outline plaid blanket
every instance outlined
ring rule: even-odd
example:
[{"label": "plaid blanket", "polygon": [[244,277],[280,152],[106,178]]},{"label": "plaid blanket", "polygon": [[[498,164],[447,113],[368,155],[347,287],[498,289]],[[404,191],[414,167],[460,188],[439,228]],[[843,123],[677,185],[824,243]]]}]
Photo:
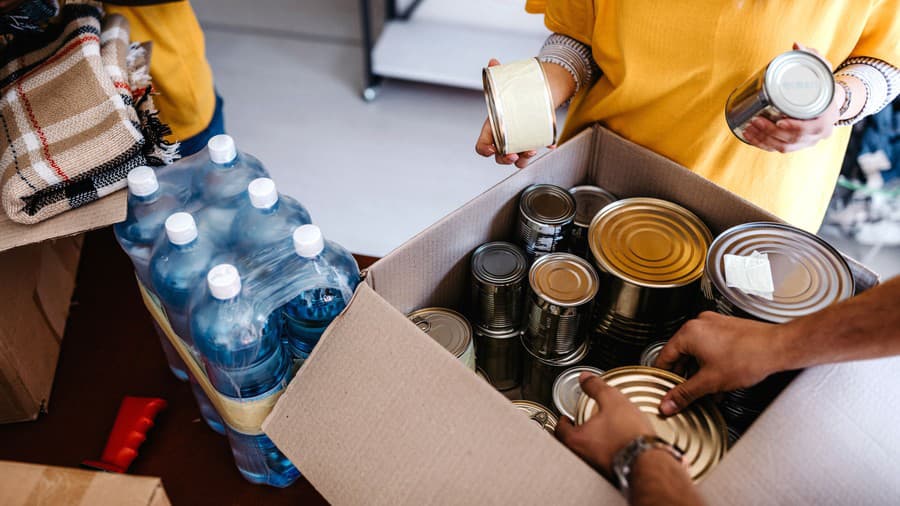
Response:
[{"label": "plaid blanket", "polygon": [[1,205],[12,220],[23,223],[34,223],[89,203],[124,187],[128,170],[141,165],[163,165],[177,159],[177,147],[162,140],[169,130],[157,119],[151,95],[148,54],[144,47],[130,43],[128,22],[121,16],[103,16],[101,4],[91,1],[74,3],[70,1],[61,6],[59,20],[43,31],[14,37],[0,52],[0,139],[0,172],[2,176]]}]

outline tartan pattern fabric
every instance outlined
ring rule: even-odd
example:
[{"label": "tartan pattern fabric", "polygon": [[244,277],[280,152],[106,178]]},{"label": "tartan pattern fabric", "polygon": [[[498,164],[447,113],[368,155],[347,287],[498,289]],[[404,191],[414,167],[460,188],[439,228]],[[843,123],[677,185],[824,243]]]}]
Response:
[{"label": "tartan pattern fabric", "polygon": [[165,143],[166,127],[157,119],[152,100],[147,53],[142,46],[130,43],[128,22],[121,16],[104,16],[99,2],[67,2],[61,8],[59,20],[46,30],[32,36],[15,37],[0,55],[0,135],[6,142],[0,143],[0,172],[2,176],[1,204],[11,220],[23,223],[34,223],[89,203],[125,187],[127,174],[134,166],[169,164],[177,155],[177,146]]}]

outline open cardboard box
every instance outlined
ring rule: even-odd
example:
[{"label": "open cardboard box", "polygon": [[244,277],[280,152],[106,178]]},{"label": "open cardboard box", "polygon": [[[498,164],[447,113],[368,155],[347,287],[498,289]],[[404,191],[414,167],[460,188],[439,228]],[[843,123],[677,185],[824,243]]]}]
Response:
[{"label": "open cardboard box", "polygon": [[0,305],[0,423],[16,422],[35,419],[47,406],[75,282],[82,241],[81,233],[124,220],[126,211],[124,190],[96,202],[34,225],[23,225],[11,221],[0,211],[0,279],[3,301]]},{"label": "open cardboard box", "polygon": [[[263,429],[330,503],[340,504],[623,504],[621,495],[588,465],[518,412],[504,396],[486,384],[403,316],[410,310],[426,306],[458,307],[468,292],[469,255],[480,243],[512,237],[519,192],[532,183],[551,183],[566,187],[593,182],[621,197],[652,196],[674,201],[693,210],[717,233],[735,224],[776,218],[710,182],[602,128],[589,129],[428,228],[371,267],[346,311],[332,324],[266,420]],[[711,504],[885,504],[900,499],[900,440],[894,426],[900,407],[900,358],[813,368],[802,373],[759,419],[699,487]],[[877,275],[857,263],[850,262],[860,291],[877,283]]]}]

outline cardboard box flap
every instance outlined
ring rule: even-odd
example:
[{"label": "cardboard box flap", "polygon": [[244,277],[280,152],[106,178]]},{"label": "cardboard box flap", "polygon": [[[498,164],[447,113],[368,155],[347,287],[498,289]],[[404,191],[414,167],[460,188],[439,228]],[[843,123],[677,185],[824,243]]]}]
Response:
[{"label": "cardboard box flap", "polygon": [[900,391],[900,357],[817,367],[804,371],[762,415],[700,487],[710,504],[768,505],[773,504],[896,504],[900,495],[900,432],[896,430]]},{"label": "cardboard box flap", "polygon": [[368,286],[362,283],[349,307],[329,328],[268,418],[262,428],[331,504],[624,504],[620,494],[599,475],[513,407],[510,402],[412,324]]},{"label": "cardboard box flap", "polygon": [[103,227],[124,220],[126,216],[126,200],[127,192],[122,190],[83,207],[66,212],[43,222],[32,225],[25,225],[11,221],[5,213],[0,212],[0,252],[25,245],[44,241],[49,239],[74,235],[87,231]]},{"label": "cardboard box flap", "polygon": [[133,476],[111,473],[103,473],[78,469],[0,461],[0,504],[9,506],[26,505],[67,505],[100,506],[165,506],[170,504],[159,478]]}]

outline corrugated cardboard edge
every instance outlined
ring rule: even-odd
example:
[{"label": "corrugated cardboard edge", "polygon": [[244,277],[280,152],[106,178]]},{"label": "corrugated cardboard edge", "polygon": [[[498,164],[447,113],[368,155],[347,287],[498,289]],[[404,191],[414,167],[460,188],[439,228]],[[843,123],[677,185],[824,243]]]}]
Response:
[{"label": "corrugated cardboard edge", "polygon": [[25,225],[11,221],[4,213],[0,213],[0,252],[30,244],[37,243],[50,239],[71,236],[119,222],[124,220],[126,216],[126,190],[121,190],[83,207],[69,211],[47,220],[33,225]]},{"label": "corrugated cardboard edge", "polygon": [[[330,503],[344,504],[623,504],[620,494],[590,468],[514,408],[507,399],[490,387],[386,302],[367,285],[361,283],[350,306],[327,331],[262,428]],[[492,487],[474,486],[489,475]],[[418,398],[429,404],[428,412],[421,411]],[[392,385],[386,392],[376,385]],[[443,469],[454,469],[453,475],[444,474]]]},{"label": "corrugated cardboard edge", "polygon": [[0,461],[0,504],[7,506],[51,504],[56,505],[91,506],[166,506],[171,504],[159,478],[134,476],[6,461]]}]

